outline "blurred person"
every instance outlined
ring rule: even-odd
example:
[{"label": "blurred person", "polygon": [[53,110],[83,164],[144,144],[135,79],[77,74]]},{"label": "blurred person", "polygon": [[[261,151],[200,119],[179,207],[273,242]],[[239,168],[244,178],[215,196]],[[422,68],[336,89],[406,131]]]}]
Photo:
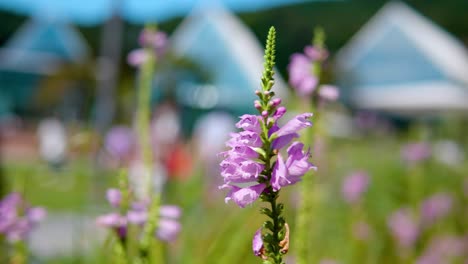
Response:
[{"label": "blurred person", "polygon": [[52,118],[47,118],[40,121],[37,132],[39,140],[39,148],[40,156],[51,165],[54,167],[59,167],[63,165],[66,160],[67,156],[67,148],[68,146],[66,129],[63,123],[58,119],[54,117],[50,117]]}]

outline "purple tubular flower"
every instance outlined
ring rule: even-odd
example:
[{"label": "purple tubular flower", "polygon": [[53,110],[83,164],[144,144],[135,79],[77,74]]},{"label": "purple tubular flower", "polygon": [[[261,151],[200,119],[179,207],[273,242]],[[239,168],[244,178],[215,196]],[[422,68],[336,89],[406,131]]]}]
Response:
[{"label": "purple tubular flower", "polygon": [[352,204],[360,200],[362,193],[363,193],[367,190],[369,183],[369,176],[364,172],[356,172],[345,178],[345,179],[342,186],[342,194],[344,198],[347,202]]},{"label": "purple tubular flower", "polygon": [[308,119],[314,114],[310,113],[305,113],[298,115],[289,121],[277,131],[274,133],[279,137],[294,134],[301,130],[301,129],[312,126],[312,122]]},{"label": "purple tubular flower", "polygon": [[308,161],[310,157],[310,151],[304,152],[303,149],[304,145],[299,142],[295,142],[287,149],[288,157],[286,162],[286,166],[288,169],[288,174],[292,177],[300,177],[302,176],[311,169],[317,169],[313,164]]},{"label": "purple tubular flower", "polygon": [[259,197],[264,190],[266,186],[265,184],[261,183],[262,184],[257,184],[249,187],[241,188],[234,185],[224,185],[219,188],[230,188],[230,191],[225,199],[226,204],[229,200],[232,200],[238,205],[242,208],[252,203],[259,198]]},{"label": "purple tubular flower", "polygon": [[452,198],[450,194],[446,193],[440,193],[432,196],[427,199],[423,203],[421,207],[421,212],[422,220],[425,225],[429,225],[434,223],[445,216],[450,212],[452,205]]},{"label": "purple tubular flower", "polygon": [[261,128],[260,124],[259,117],[254,115],[250,115],[246,114],[247,115],[243,115],[240,117],[241,119],[236,125],[236,127],[244,130],[247,131],[256,132],[254,133],[260,134],[261,132]]},{"label": "purple tubular flower", "polygon": [[231,139],[227,141],[226,145],[230,147],[243,146],[243,145],[253,147],[260,147],[262,146],[262,142],[260,136],[256,132],[248,131],[241,131],[243,132],[236,133],[232,133],[231,135]]},{"label": "purple tubular flower", "polygon": [[255,255],[260,257],[263,255],[263,251],[264,247],[262,236],[262,228],[259,228],[255,233],[255,234],[252,241],[252,248]]},{"label": "purple tubular flower", "polygon": [[392,214],[388,220],[388,225],[393,236],[401,247],[412,247],[417,239],[419,235],[419,230],[418,225],[415,221],[410,212],[407,208],[398,210]]},{"label": "purple tubular flower", "polygon": [[281,106],[282,107],[278,107],[275,112],[273,116],[274,121],[277,121],[279,119],[286,113],[287,109],[285,107]]},{"label": "purple tubular flower", "polygon": [[115,208],[119,207],[122,197],[120,190],[113,188],[109,189],[108,189],[106,193],[106,197],[111,206]]},{"label": "purple tubular flower", "polygon": [[118,126],[111,129],[107,134],[105,140],[105,150],[109,153],[115,158],[119,160],[123,160],[128,159],[135,146],[135,139],[133,131],[130,128],[122,126]]},{"label": "purple tubular flower", "polygon": [[278,154],[278,158],[273,169],[271,180],[271,184],[274,191],[279,191],[282,187],[293,184],[301,180],[303,175],[311,169],[316,169],[316,167],[307,160],[311,157],[309,152],[303,152],[303,144],[299,142],[295,142],[287,149],[288,155],[286,162],[285,162],[281,154]]},{"label": "purple tubular flower", "polygon": [[401,153],[403,160],[409,163],[415,163],[426,160],[427,159],[431,156],[431,148],[429,144],[422,142],[418,143],[413,143],[405,145],[402,149]]}]

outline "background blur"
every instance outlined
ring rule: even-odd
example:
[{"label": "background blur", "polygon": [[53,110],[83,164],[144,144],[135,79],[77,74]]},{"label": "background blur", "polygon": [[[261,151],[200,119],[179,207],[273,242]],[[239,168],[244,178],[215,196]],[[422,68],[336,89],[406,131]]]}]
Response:
[{"label": "background blur", "polygon": [[[311,219],[310,245],[311,263],[463,263],[468,260],[468,202],[468,165],[466,158],[468,143],[468,21],[466,17],[468,2],[460,0],[444,1],[260,1],[254,4],[247,1],[182,1],[170,4],[159,3],[152,6],[145,1],[86,1],[67,4],[61,1],[5,1],[0,1],[0,196],[12,190],[21,190],[31,204],[44,206],[49,212],[47,218],[31,236],[29,241],[36,263],[100,263],[103,257],[98,247],[107,234],[93,223],[96,216],[109,210],[105,200],[105,189],[116,184],[117,165],[105,147],[106,134],[115,126],[133,127],[136,101],[135,93],[137,71],[127,63],[127,55],[138,46],[138,36],[145,23],[157,23],[158,29],[169,34],[168,50],[157,66],[152,93],[152,134],[158,154],[157,166],[166,202],[180,205],[185,210],[182,219],[183,230],[178,240],[168,246],[168,263],[259,263],[250,251],[251,236],[261,222],[257,205],[244,209],[224,202],[224,193],[216,188],[222,181],[217,169],[216,153],[222,151],[227,134],[233,130],[238,115],[253,112],[254,90],[259,87],[262,67],[263,45],[269,26],[275,26],[277,31],[277,90],[292,110],[300,102],[288,84],[288,67],[290,56],[310,44],[316,26],[323,27],[330,56],[324,67],[323,82],[337,85],[340,90],[340,100],[326,106],[321,119],[327,136],[325,149],[314,144],[313,159],[320,170],[314,195],[316,219]],[[347,177],[357,171],[365,173],[370,179],[359,205],[348,203],[343,195]],[[444,210],[438,210],[437,224],[423,225],[424,213],[417,208],[438,195],[449,197]],[[293,222],[296,197],[294,187],[284,193],[288,218]],[[402,249],[399,240],[411,229],[418,234],[409,254]],[[438,262],[422,262],[430,251],[442,252]],[[408,208],[413,216],[395,221],[395,214]]]}]

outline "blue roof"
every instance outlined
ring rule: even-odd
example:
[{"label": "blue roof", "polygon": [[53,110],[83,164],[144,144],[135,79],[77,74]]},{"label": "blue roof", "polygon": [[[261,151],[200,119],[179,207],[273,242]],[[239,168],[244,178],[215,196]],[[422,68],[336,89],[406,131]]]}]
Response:
[{"label": "blue roof", "polygon": [[87,46],[77,31],[68,25],[57,21],[35,19],[28,22],[18,30],[16,34],[0,50],[0,87],[2,91],[0,103],[1,113],[11,112],[15,109],[23,109],[31,102],[35,95],[41,77],[45,74],[53,73],[64,62],[80,62],[87,56],[88,52]]},{"label": "blue roof", "polygon": [[[203,11],[188,18],[173,35],[172,41],[175,53],[188,58],[196,63],[210,78],[210,83],[198,83],[192,81],[192,85],[186,82],[178,87],[178,99],[188,105],[198,105],[202,108],[220,107],[234,110],[251,111],[255,110],[252,103],[255,98],[254,91],[260,87],[260,79],[263,67],[263,48],[249,29],[243,25],[241,21],[221,7],[215,11]],[[284,84],[280,76],[276,74],[277,85],[275,85],[278,94],[284,94]]]},{"label": "blue roof", "polygon": [[88,55],[88,48],[83,39],[75,29],[69,25],[61,22],[41,19],[33,19],[28,22],[13,36],[11,40],[7,42],[4,48],[24,51],[21,53],[11,53],[9,60],[16,61],[30,60],[29,53],[47,54],[68,61],[79,61]]},{"label": "blue roof", "polygon": [[391,26],[381,38],[376,42],[372,48],[366,51],[355,64],[352,70],[352,85],[363,87],[370,86],[374,87],[384,85],[389,85],[405,83],[412,83],[422,81],[436,81],[445,80],[446,78],[439,68],[437,68],[405,34],[397,26]]},{"label": "blue roof", "polygon": [[389,2],[353,37],[349,43],[338,52],[336,61],[338,70],[338,74],[342,98],[352,105],[362,108],[413,112],[431,110],[468,109],[466,102],[468,98],[468,75],[468,52],[462,43],[447,32],[403,3],[399,2]]}]

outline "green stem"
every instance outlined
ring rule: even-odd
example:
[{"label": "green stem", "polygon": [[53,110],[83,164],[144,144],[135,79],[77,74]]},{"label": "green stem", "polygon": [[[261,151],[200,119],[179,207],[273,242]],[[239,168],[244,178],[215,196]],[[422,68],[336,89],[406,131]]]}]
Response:
[{"label": "green stem", "polygon": [[14,244],[14,250],[10,263],[13,264],[26,264],[28,260],[28,256],[26,246],[24,242],[23,241],[19,241]]},{"label": "green stem", "polygon": [[279,191],[275,192],[274,193],[270,186],[268,189],[268,194],[265,194],[263,200],[269,203],[271,207],[271,211],[265,214],[272,220],[265,222],[264,227],[272,232],[267,234],[264,239],[266,254],[269,258],[269,262],[265,263],[278,264],[284,264],[282,257],[287,251],[287,249],[283,248],[281,244],[283,239],[285,235],[283,232],[285,224],[285,219],[281,216],[282,210],[282,204],[277,204],[277,199],[279,196]]},{"label": "green stem", "polygon": [[[162,246],[160,242],[155,239],[155,234],[159,218],[160,193],[154,193],[153,188],[153,177],[152,173],[153,167],[153,150],[151,147],[150,134],[151,102],[151,91],[153,76],[155,71],[156,57],[152,47],[145,47],[145,50],[148,57],[141,69],[139,80],[137,115],[137,126],[139,135],[142,160],[145,167],[149,172],[147,175],[148,179],[145,179],[147,184],[146,196],[151,197],[151,204],[149,212],[149,218],[143,229],[143,234],[140,243],[140,254],[143,260],[143,263],[148,262],[150,258],[154,258],[156,263],[162,263]],[[155,256],[149,254],[150,249],[154,245],[156,253]],[[152,26],[146,26],[147,30],[155,30]]]}]

